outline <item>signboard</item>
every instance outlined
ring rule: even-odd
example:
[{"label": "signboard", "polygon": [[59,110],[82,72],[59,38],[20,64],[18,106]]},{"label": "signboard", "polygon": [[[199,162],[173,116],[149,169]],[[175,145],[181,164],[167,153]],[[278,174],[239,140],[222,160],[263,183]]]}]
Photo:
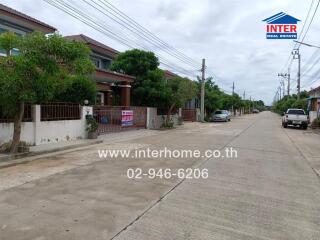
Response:
[{"label": "signboard", "polygon": [[300,20],[289,15],[283,12],[274,15],[270,17],[263,20],[266,24],[266,39],[297,39],[297,24]]},{"label": "signboard", "polygon": [[133,110],[122,110],[121,119],[121,126],[132,126],[133,124]]}]

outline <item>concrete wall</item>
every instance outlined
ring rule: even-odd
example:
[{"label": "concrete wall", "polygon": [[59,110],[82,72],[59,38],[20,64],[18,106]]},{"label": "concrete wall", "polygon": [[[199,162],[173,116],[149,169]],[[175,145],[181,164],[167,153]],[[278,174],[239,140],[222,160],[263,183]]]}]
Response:
[{"label": "concrete wall", "polygon": [[[92,114],[92,107],[82,107],[81,116],[81,120],[73,120],[51,121],[40,121],[40,105],[34,105],[33,108],[33,122],[28,122],[22,123],[21,140],[26,142],[31,145],[37,145],[55,142],[66,141],[81,139],[87,138],[86,126],[86,120],[85,116],[88,114]],[[0,144],[8,142],[12,139],[13,133],[13,123],[0,123]]]},{"label": "concrete wall", "polygon": [[320,113],[318,113],[315,111],[310,111],[309,114],[309,119],[311,124],[313,121],[314,120],[317,118],[318,114],[320,115]]},{"label": "concrete wall", "polygon": [[[147,129],[160,129],[163,125],[167,117],[166,115],[157,115],[157,109],[155,108],[147,108]],[[171,116],[174,123],[174,126],[177,126],[178,124],[179,115],[177,114]],[[180,110],[179,112],[181,112]]]},{"label": "concrete wall", "polygon": [[[33,122],[23,122],[21,128],[21,141],[24,141],[31,145],[34,145],[34,126]],[[9,141],[12,140],[13,134],[13,130],[14,126],[13,123],[0,123],[0,145]]]}]

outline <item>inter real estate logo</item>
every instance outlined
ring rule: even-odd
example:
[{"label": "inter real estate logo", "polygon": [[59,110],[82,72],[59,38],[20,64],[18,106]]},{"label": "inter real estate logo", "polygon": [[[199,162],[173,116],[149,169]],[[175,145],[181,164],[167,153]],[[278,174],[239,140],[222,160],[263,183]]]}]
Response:
[{"label": "inter real estate logo", "polygon": [[293,17],[283,12],[274,15],[270,17],[263,20],[266,24],[266,38],[269,39],[297,39],[297,24],[300,20]]}]

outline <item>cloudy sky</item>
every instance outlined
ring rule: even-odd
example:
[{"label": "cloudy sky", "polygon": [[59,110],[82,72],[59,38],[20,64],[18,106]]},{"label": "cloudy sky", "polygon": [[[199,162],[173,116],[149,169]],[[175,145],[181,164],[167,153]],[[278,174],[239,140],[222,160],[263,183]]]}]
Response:
[{"label": "cloudy sky", "polygon": [[[200,0],[196,1],[192,0],[107,0],[163,40],[200,64],[202,58],[206,58],[207,72],[208,76],[215,75],[217,84],[226,91],[231,91],[232,82],[235,82],[236,92],[241,95],[246,91],[246,98],[262,99],[269,105],[272,101],[279,83],[278,72],[287,70],[286,64],[293,46],[292,40],[265,40],[265,25],[262,20],[281,11],[291,15],[301,20],[298,26],[298,33],[300,33],[312,0]],[[67,35],[83,33],[121,51],[128,49],[128,47],[95,30],[58,9],[51,6],[43,0],[0,0],[4,4],[56,27],[62,35]],[[148,49],[155,50],[161,57],[163,62],[169,64],[175,71],[183,69],[192,71],[193,75],[198,75],[197,66],[187,65],[163,51],[159,47],[152,45],[133,35],[124,27],[119,25],[81,0],[64,0],[83,10],[101,25],[106,26],[118,35],[130,41],[131,45],[138,44]],[[300,50],[302,57],[302,86],[306,89],[319,85],[320,81],[315,81],[319,71],[319,64],[314,64],[320,53],[316,48],[301,46]],[[320,45],[320,8],[309,30],[304,41],[311,44]],[[293,61],[291,69],[292,81],[292,91],[296,90],[297,61]],[[312,16],[318,0],[313,0]]]}]

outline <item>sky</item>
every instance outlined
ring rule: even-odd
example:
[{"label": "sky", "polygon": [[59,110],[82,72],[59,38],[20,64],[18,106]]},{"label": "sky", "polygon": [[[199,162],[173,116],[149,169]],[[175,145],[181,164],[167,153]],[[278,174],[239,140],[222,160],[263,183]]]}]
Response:
[{"label": "sky", "polygon": [[[278,73],[287,71],[287,61],[292,58],[291,53],[294,44],[292,40],[267,40],[265,36],[265,23],[261,21],[281,11],[301,20],[298,24],[298,34],[300,34],[310,6],[313,1],[310,18],[319,0],[201,0],[196,1],[190,0],[107,0],[113,5],[129,16],[165,42],[190,58],[194,59],[195,64],[187,64],[163,51],[159,46],[152,45],[135,36],[125,28],[81,0],[66,0],[86,12],[93,19],[111,30],[125,39],[129,39],[134,47],[138,44],[146,49],[155,51],[166,65],[162,65],[162,69],[170,69],[176,71],[182,68],[192,72],[192,76],[198,75],[202,59],[206,58],[206,77],[213,76],[219,87],[230,94],[233,81],[235,85],[235,92],[242,96],[245,90],[245,99],[263,100],[266,104],[271,104],[273,100],[280,81]],[[120,51],[126,51],[129,47],[95,30],[42,0],[0,0],[0,2],[57,28],[61,35],[84,34]],[[316,77],[320,79],[319,72],[319,64],[314,64],[320,53],[320,49],[300,45],[302,75],[301,80],[301,86],[307,90],[320,84]],[[303,42],[320,46],[320,7]],[[296,60],[291,63],[292,93],[296,92],[296,78],[298,61]],[[309,26],[307,20],[305,29]]]}]

